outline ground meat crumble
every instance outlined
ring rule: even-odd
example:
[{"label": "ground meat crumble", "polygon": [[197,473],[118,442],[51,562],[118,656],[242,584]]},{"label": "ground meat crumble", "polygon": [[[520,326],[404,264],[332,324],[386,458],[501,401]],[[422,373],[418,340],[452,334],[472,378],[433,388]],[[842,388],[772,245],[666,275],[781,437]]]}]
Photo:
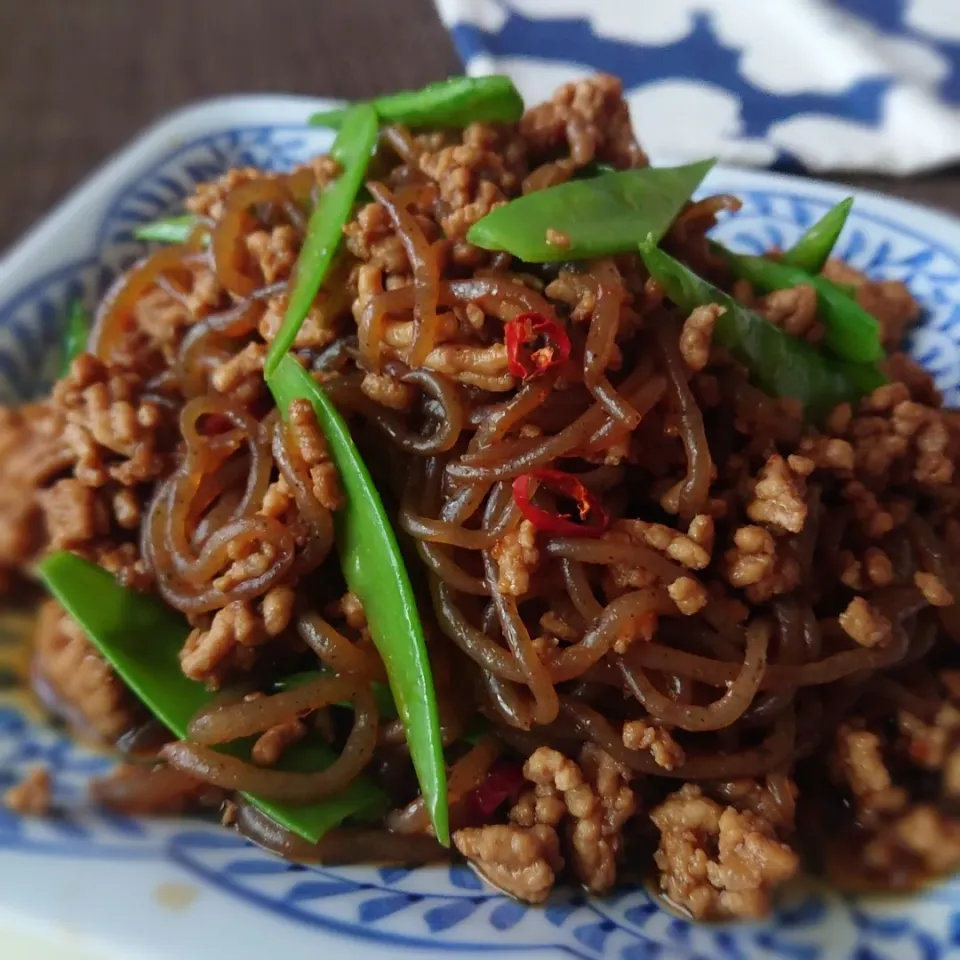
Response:
[{"label": "ground meat crumble", "polygon": [[510,813],[511,824],[458,830],[454,838],[457,847],[491,881],[521,899],[537,903],[544,899],[564,861],[560,854],[562,835],[565,858],[576,876],[594,894],[611,890],[616,878],[617,859],[621,849],[623,824],[637,811],[635,797],[619,767],[606,753],[589,745],[581,752],[579,764],[549,747],[539,747],[524,764],[524,777],[535,786],[522,795]]},{"label": "ground meat crumble", "polygon": [[281,585],[273,588],[259,601],[233,600],[210,617],[203,617],[190,633],[180,653],[181,666],[185,674],[192,679],[217,683],[224,674],[249,668],[255,662],[256,648],[284,632],[292,619],[295,595],[291,586]]},{"label": "ground meat crumble", "polygon": [[709,361],[713,330],[718,317],[724,312],[724,308],[717,305],[699,306],[686,318],[681,331],[679,345],[680,352],[689,369],[695,372],[702,371]]},{"label": "ground meat crumble", "polygon": [[660,843],[655,856],[662,892],[675,903],[687,909],[698,919],[733,917],[761,917],[769,911],[771,896],[776,887],[795,875],[800,867],[798,857],[786,844],[778,840],[773,825],[751,811],[739,811],[731,806],[724,807],[704,795],[700,787],[687,783],[651,812],[651,819],[660,832]]},{"label": "ground meat crumble", "polygon": [[42,817],[49,814],[52,802],[52,783],[49,773],[41,768],[34,768],[19,783],[7,790],[3,797],[4,805],[9,809],[23,816]]},{"label": "ground meat crumble", "polygon": [[71,715],[67,718],[110,744],[134,724],[141,714],[137,702],[90,643],[80,628],[54,600],[48,600],[41,607],[34,636],[33,649],[33,669],[42,684],[50,685],[54,700],[64,704]]},{"label": "ground meat crumble", "polygon": [[563,866],[557,834],[551,827],[537,824],[527,828],[508,824],[462,829],[454,833],[454,843],[458,851],[478,868],[480,873],[496,887],[521,900],[532,903],[540,903],[546,899],[555,882],[556,874]]},{"label": "ground meat crumble", "polygon": [[890,621],[862,597],[854,597],[844,612],[840,614],[839,622],[844,631],[862,647],[886,646],[892,639],[892,627]]},{"label": "ground meat crumble", "polygon": [[725,555],[726,574],[731,586],[744,589],[751,602],[760,603],[776,595],[790,592],[799,583],[800,575],[799,565],[793,556],[779,551],[774,537],[761,526],[744,526],[736,530],[733,540],[734,545]]},{"label": "ground meat crumble", "polygon": [[491,555],[498,565],[498,588],[501,593],[512,596],[521,596],[528,592],[532,573],[534,573],[541,557],[536,544],[536,529],[530,521],[522,520],[517,527],[507,533],[495,543],[491,551]]},{"label": "ground meat crumble", "polygon": [[667,770],[672,770],[682,765],[685,759],[685,753],[667,728],[644,720],[633,720],[624,724],[622,732],[623,743],[628,749],[639,750],[649,750],[657,764]]},{"label": "ground meat crumble", "polygon": [[[894,885],[914,877],[943,872],[960,864],[960,825],[948,804],[960,793],[960,686],[954,683],[955,671],[941,671],[940,682],[942,698],[929,719],[921,719],[902,707],[897,713],[898,736],[891,735],[888,726],[872,728],[864,721],[854,721],[841,725],[836,734],[831,763],[834,779],[849,791],[862,849],[861,860],[868,871]],[[928,796],[936,794],[935,783],[948,806],[911,794],[918,784],[924,786]],[[911,769],[924,772],[923,776],[903,777]]]},{"label": "ground meat crumble", "polygon": [[814,343],[819,342],[824,336],[824,327],[817,317],[817,297],[815,289],[810,284],[802,284],[797,286],[772,292],[764,297],[759,307],[761,313],[773,324],[781,328],[790,335]]},{"label": "ground meat crumble", "polygon": [[273,766],[278,762],[289,747],[302,739],[307,734],[307,727],[299,719],[295,718],[290,721],[275,725],[260,735],[252,748],[251,755],[253,762],[260,766],[268,767]]}]

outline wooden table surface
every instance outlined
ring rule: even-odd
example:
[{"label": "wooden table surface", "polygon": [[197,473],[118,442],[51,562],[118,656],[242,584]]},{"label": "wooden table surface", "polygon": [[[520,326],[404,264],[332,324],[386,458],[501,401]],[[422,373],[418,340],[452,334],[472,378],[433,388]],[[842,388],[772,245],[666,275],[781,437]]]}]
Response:
[{"label": "wooden table surface", "polygon": [[[59,201],[82,177],[151,121],[188,101],[239,92],[293,92],[360,99],[401,87],[415,87],[458,71],[457,58],[430,0],[41,0],[0,0],[0,248],[9,244],[38,217]],[[872,176],[841,178],[960,214],[960,168],[905,180]]]}]

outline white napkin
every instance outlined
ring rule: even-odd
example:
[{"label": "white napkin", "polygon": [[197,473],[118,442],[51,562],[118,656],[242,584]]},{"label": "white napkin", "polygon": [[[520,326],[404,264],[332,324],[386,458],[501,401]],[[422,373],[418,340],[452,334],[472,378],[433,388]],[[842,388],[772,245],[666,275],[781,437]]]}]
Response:
[{"label": "white napkin", "polygon": [[842,170],[908,174],[960,160],[960,0],[472,0],[435,0],[469,73],[506,73],[512,77],[529,103],[546,98],[559,83],[601,71],[622,76],[640,141],[649,153],[684,160],[715,156],[740,164],[788,166],[798,164],[812,171]]}]

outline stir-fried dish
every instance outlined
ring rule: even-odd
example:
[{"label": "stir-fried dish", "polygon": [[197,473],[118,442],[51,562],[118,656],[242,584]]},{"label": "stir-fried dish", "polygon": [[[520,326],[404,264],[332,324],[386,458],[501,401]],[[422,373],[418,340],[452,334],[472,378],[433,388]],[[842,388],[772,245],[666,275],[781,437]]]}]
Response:
[{"label": "stir-fried dish", "polygon": [[[560,88],[550,102],[526,109],[506,78],[459,79],[315,117],[336,133],[330,153],[285,174],[238,168],[198,188],[179,216],[142,227],[143,257],[117,280],[90,317],[71,311],[62,374],[47,397],[2,412],[0,555],[7,590],[39,575],[49,589],[32,642],[32,682],[47,702],[83,732],[119,746],[129,759],[93,788],[97,802],[131,814],[218,810],[225,823],[292,859],[421,863],[460,855],[496,886],[525,901],[542,902],[559,881],[601,894],[654,873],[664,895],[699,918],[764,915],[775,891],[826,845],[882,885],[898,886],[960,862],[960,609],[959,421],[900,345],[919,308],[901,282],[876,282],[830,256],[851,204],[832,208],[788,249],[745,257],[709,238],[718,217],[737,214],[735,196],[701,196],[711,162],[653,169],[636,141],[618,80],[603,75]],[[20,810],[44,808],[40,775],[7,797]]]}]

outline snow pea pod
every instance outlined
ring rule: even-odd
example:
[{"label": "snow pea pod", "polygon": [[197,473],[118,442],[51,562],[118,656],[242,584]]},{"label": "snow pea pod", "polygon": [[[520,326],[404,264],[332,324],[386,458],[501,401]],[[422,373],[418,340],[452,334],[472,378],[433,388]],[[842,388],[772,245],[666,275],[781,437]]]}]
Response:
[{"label": "snow pea pod", "polygon": [[134,235],[136,239],[166,243],[186,243],[197,223],[197,217],[192,214],[184,214],[154,221],[135,228]]},{"label": "snow pea pod", "polygon": [[80,301],[76,300],[71,304],[64,335],[62,350],[60,375],[65,376],[75,358],[86,350],[92,326],[92,319]]},{"label": "snow pea pod", "polygon": [[764,293],[804,284],[812,286],[816,293],[818,315],[824,326],[823,345],[839,358],[859,363],[876,362],[884,357],[877,319],[831,281],[823,277],[811,275],[799,268],[763,257],[736,254],[716,245],[714,247],[728,262],[735,276],[746,280]]},{"label": "snow pea pod", "polygon": [[848,197],[837,204],[807,230],[781,258],[781,262],[793,267],[799,268],[812,275],[820,273],[827,261],[846,222],[854,201],[853,197]]},{"label": "snow pea pod", "polygon": [[342,239],[343,231],[363,183],[367,167],[377,140],[378,124],[376,111],[370,105],[359,105],[348,110],[330,153],[342,168],[341,176],[321,194],[309,219],[306,236],[296,264],[288,306],[281,326],[269,349],[265,364],[265,373],[268,377],[293,344],[304,320],[319,291]]},{"label": "snow pea pod", "polygon": [[675,168],[647,168],[605,173],[587,179],[573,180],[520,197],[492,211],[472,226],[466,235],[469,242],[484,249],[505,251],[529,263],[586,259],[634,250],[649,237],[659,241],[715,162],[711,159]]},{"label": "snow pea pod", "polygon": [[266,380],[278,407],[285,416],[293,400],[306,399],[311,403],[338,469],[347,500],[346,506],[335,514],[336,542],[346,586],[362,601],[371,635],[384,663],[391,691],[405,730],[410,753],[437,839],[449,846],[447,789],[438,706],[423,630],[409,577],[393,530],[371,476],[354,443],[349,428],[326,394],[292,355],[285,355]]},{"label": "snow pea pod", "polygon": [[[519,120],[523,112],[523,99],[509,77],[495,75],[474,78],[459,76],[431,84],[417,91],[404,91],[375,99],[370,103],[383,123],[404,125],[412,128],[425,127],[462,127],[477,121],[511,123]],[[310,125],[339,129],[344,125],[350,107],[313,114],[309,121]]]},{"label": "snow pea pod", "polygon": [[[191,628],[178,612],[149,596],[124,588],[105,570],[69,552],[57,552],[45,559],[37,569],[49,590],[77,622],[92,643],[151,712],[180,739],[186,737],[190,717],[211,702],[212,694],[201,684],[188,679],[181,670],[178,654]],[[250,801],[285,828],[313,842],[349,817],[369,818],[385,808],[386,798],[382,791],[365,778],[357,778],[339,795],[308,805],[298,806],[247,796]],[[314,740],[295,744],[286,751],[278,768],[303,772],[325,769],[337,758],[327,746]],[[222,745],[221,751],[249,759],[250,740]]]},{"label": "snow pea pod", "polygon": [[688,312],[699,306],[716,303],[725,308],[714,326],[714,340],[747,367],[754,382],[769,395],[798,399],[811,419],[821,421],[841,402],[854,402],[887,381],[875,364],[857,364],[826,357],[805,341],[789,336],[694,273],[686,266],[650,243],[641,246],[641,255],[652,278],[663,287],[670,299],[682,310]]}]

